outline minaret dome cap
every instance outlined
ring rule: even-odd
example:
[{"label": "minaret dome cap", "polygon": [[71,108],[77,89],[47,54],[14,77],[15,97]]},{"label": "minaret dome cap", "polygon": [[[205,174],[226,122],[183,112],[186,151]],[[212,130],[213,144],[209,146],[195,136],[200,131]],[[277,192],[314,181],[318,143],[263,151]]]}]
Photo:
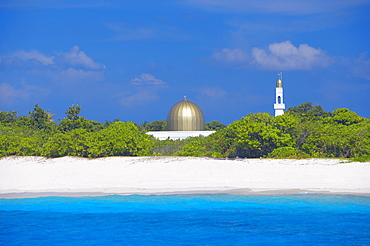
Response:
[{"label": "minaret dome cap", "polygon": [[276,82],[276,88],[282,88],[282,80],[279,78]]}]

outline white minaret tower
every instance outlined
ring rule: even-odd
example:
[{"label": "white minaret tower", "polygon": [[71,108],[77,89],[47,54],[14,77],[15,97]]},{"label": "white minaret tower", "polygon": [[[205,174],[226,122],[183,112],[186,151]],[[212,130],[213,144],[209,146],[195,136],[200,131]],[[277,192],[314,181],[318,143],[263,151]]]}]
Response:
[{"label": "white minaret tower", "polygon": [[278,79],[276,82],[276,101],[274,105],[275,113],[275,117],[278,116],[283,115],[284,113],[285,105],[283,102],[283,96],[282,79],[282,73],[278,74]]}]

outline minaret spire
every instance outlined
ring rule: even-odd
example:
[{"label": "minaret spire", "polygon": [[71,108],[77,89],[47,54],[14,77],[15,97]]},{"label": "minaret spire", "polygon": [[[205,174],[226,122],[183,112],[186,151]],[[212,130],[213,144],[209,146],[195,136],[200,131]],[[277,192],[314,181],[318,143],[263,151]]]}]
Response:
[{"label": "minaret spire", "polygon": [[275,113],[275,117],[278,116],[283,115],[284,113],[285,105],[283,102],[283,95],[282,78],[282,72],[278,74],[278,78],[276,82],[276,101],[274,105]]}]

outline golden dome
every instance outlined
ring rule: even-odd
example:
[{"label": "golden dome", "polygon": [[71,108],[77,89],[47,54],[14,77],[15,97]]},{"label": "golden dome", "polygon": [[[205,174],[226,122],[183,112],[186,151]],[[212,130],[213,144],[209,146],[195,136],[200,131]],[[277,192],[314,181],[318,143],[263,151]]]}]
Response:
[{"label": "golden dome", "polygon": [[279,78],[276,82],[276,88],[282,88],[282,80],[280,79]]},{"label": "golden dome", "polygon": [[204,116],[201,110],[197,105],[192,102],[188,101],[185,96],[185,100],[179,102],[172,107],[168,114],[167,121],[167,130],[172,131],[204,131]]}]

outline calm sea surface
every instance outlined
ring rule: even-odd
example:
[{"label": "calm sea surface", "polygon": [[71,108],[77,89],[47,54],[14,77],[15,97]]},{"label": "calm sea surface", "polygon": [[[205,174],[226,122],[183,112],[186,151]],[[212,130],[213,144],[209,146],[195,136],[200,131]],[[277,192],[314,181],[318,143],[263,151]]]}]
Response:
[{"label": "calm sea surface", "polygon": [[56,197],[13,199],[0,199],[0,245],[166,245],[370,245],[370,198],[357,196],[304,194],[297,194],[288,196],[246,196],[224,195],[187,195],[165,196],[143,196],[139,195],[91,197],[74,198],[70,197]]}]

